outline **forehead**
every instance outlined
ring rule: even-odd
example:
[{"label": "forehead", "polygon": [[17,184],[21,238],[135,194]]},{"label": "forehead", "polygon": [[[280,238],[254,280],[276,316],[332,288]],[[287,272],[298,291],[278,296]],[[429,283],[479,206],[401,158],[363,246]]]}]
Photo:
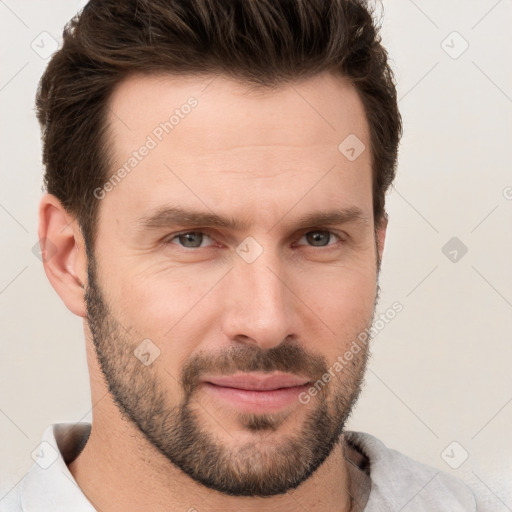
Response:
[{"label": "forehead", "polygon": [[[122,207],[135,213],[178,200],[197,207],[203,199],[213,206],[222,204],[229,193],[233,205],[246,206],[267,200],[272,205],[284,195],[297,199],[310,188],[309,198],[313,201],[347,199],[359,193],[371,194],[370,146],[368,125],[362,103],[356,89],[343,78],[324,73],[300,82],[285,84],[273,89],[253,89],[223,76],[151,76],[135,75],[120,83],[111,96],[108,115],[111,140],[110,150],[114,160],[114,172],[124,169],[103,206]],[[342,152],[355,143],[357,152],[365,149],[355,161]]]},{"label": "forehead", "polygon": [[[236,144],[240,146],[253,143],[275,145],[280,143],[335,144],[349,133],[356,133],[360,139],[366,139],[368,129],[363,107],[357,91],[346,79],[327,73],[322,73],[309,79],[272,88],[256,88],[220,75],[212,76],[134,75],[119,83],[111,96],[109,119],[113,134],[119,136],[120,149],[131,148],[140,141],[138,132],[151,134],[158,125],[170,120],[173,113],[179,116],[179,122],[175,124],[172,135],[175,141],[192,146],[196,152],[211,149],[219,149]],[[180,137],[183,127],[178,131],[178,124],[186,125],[187,129],[195,133],[192,141],[188,135]],[[185,106],[192,98],[197,102],[190,115],[184,112],[190,110]],[[188,122],[181,123],[186,117]]]}]

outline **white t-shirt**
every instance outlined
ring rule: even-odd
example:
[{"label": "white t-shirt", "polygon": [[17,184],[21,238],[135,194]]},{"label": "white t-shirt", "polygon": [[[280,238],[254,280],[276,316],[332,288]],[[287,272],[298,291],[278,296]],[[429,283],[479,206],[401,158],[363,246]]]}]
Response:
[{"label": "white t-shirt", "polygon": [[[368,483],[363,512],[477,512],[477,507],[474,494],[463,482],[450,475],[415,461],[395,450],[387,448],[381,441],[365,432],[345,432],[345,438],[351,449],[353,462],[362,476],[361,481]],[[0,501],[0,512],[95,512],[94,508],[82,492],[67,466],[80,452],[86,444],[91,428],[91,423],[63,423],[47,426],[39,449],[37,461],[18,485]],[[369,480],[363,473],[368,474]]]}]

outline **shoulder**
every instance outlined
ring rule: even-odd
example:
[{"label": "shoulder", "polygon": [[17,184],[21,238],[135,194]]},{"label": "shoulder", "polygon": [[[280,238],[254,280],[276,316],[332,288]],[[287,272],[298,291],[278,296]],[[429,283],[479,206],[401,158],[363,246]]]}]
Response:
[{"label": "shoulder", "polygon": [[0,512],[22,512],[21,498],[20,490],[22,485],[18,484],[7,493],[7,494],[0,498]]},{"label": "shoulder", "polygon": [[67,467],[67,462],[73,460],[87,441],[91,428],[91,423],[63,423],[49,425],[44,432],[34,464],[25,475],[0,501],[0,512],[45,511],[59,512],[72,510],[91,511],[95,510],[81,490]]},{"label": "shoulder", "polygon": [[367,433],[350,431],[345,433],[346,440],[365,455],[369,460],[371,484],[371,494],[364,512],[383,511],[390,511],[406,509],[429,512],[471,512],[477,510],[475,497],[471,489],[463,482],[453,476],[414,460],[398,451],[386,447],[384,443]]}]

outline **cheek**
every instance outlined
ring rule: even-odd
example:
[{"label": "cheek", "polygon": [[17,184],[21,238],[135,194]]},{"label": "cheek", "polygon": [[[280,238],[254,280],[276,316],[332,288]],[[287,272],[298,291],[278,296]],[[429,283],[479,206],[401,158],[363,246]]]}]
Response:
[{"label": "cheek", "polygon": [[193,310],[194,306],[208,291],[208,284],[205,280],[199,282],[189,279],[187,275],[179,272],[166,270],[159,272],[149,272],[145,270],[139,273],[134,268],[128,269],[119,285],[118,303],[121,305],[123,313],[129,321],[140,326],[144,326],[152,330],[164,329],[168,331],[171,327]]},{"label": "cheek", "polygon": [[322,276],[317,275],[311,278],[309,286],[305,286],[307,303],[315,314],[324,322],[335,335],[336,344],[340,346],[349,343],[360,332],[367,328],[373,313],[377,290],[376,273],[371,267],[354,271],[342,271]]},{"label": "cheek", "polygon": [[178,370],[200,343],[207,337],[213,322],[208,313],[213,308],[212,303],[215,294],[210,293],[214,283],[206,278],[193,281],[175,273],[172,275],[141,275],[134,277],[126,277],[120,285],[118,319],[131,329],[132,337],[149,338],[157,345],[161,352],[160,361],[176,379],[179,375]]}]

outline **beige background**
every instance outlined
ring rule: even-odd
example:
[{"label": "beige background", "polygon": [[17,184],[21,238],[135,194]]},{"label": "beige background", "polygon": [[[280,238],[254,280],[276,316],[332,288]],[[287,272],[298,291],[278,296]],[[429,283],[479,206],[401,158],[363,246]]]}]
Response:
[{"label": "beige background", "polygon": [[[380,313],[399,300],[404,310],[377,335],[364,391],[350,422],[350,428],[373,433],[391,447],[470,482],[477,488],[493,511],[512,510],[512,342],[512,142],[512,31],[512,2],[508,0],[448,1],[386,0],[382,34],[395,68],[405,129],[396,186],[387,199],[390,223],[382,271]],[[51,423],[90,420],[90,400],[81,321],[66,309],[46,279],[41,263],[31,250],[37,242],[37,209],[42,183],[39,132],[33,109],[34,92],[47,60],[34,51],[31,44],[45,38],[45,48],[51,48],[52,37],[59,42],[63,26],[81,4],[70,0],[25,1],[4,0],[0,2],[1,35],[0,100],[0,220],[1,254],[0,277],[0,320],[2,328],[0,367],[0,498],[10,491],[32,465],[30,454],[39,443],[44,428]],[[465,256],[454,246],[444,251],[459,260],[453,263],[441,250],[454,236],[468,248]],[[450,468],[462,460],[467,451],[468,459],[457,469]]]}]

